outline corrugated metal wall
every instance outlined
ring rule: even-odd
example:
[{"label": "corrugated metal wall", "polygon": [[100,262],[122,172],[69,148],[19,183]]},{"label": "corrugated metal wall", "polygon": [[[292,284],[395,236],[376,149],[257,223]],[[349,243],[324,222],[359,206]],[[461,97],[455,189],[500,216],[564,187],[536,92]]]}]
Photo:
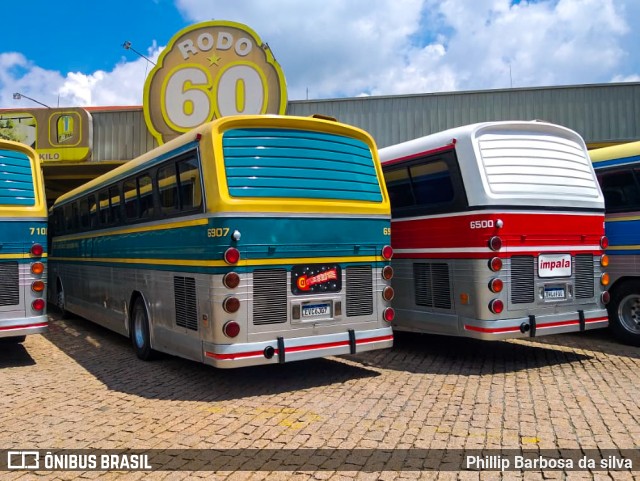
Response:
[{"label": "corrugated metal wall", "polygon": [[385,97],[371,97],[318,101],[295,101],[289,103],[288,114],[295,115],[325,114],[362,128],[373,135],[379,147],[382,147],[461,125],[490,120],[525,120],[540,119],[566,126],[580,133],[587,143],[602,143],[627,141],[640,139],[640,83],[563,87],[463,92]]},{"label": "corrugated metal wall", "polygon": [[[309,115],[317,113],[333,116],[343,122],[358,126],[373,135],[379,147],[385,146],[465,124],[491,120],[524,120],[541,119],[569,127],[582,135],[587,143],[604,143],[640,140],[640,83],[625,83],[543,88],[517,89],[374,97],[289,102],[287,113],[291,115]],[[92,160],[129,160],[153,148],[157,143],[147,130],[141,107],[129,110],[103,111],[92,109],[94,139]]]},{"label": "corrugated metal wall", "polygon": [[129,110],[120,109],[101,111],[95,108],[90,111],[93,121],[93,147],[91,160],[100,161],[130,160],[158,146],[157,142],[148,130],[144,118],[142,107],[133,107]]}]

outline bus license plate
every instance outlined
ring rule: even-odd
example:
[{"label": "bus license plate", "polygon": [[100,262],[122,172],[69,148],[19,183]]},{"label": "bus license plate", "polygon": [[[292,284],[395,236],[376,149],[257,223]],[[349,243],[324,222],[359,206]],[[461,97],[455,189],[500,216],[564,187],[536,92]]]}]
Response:
[{"label": "bus license plate", "polygon": [[544,300],[554,300],[565,299],[565,291],[564,287],[544,287]]},{"label": "bus license plate", "polygon": [[326,317],[330,316],[330,303],[323,303],[321,304],[311,304],[302,306],[302,319],[311,318],[315,318]]}]

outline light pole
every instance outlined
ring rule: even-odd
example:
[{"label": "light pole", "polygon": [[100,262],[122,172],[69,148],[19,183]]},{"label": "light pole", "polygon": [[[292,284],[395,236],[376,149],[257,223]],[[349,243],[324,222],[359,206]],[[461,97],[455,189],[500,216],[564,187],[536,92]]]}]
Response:
[{"label": "light pole", "polygon": [[45,107],[50,109],[51,107],[41,102],[26,95],[19,93],[13,93],[13,99],[18,100],[22,99],[20,98],[25,98]]},{"label": "light pole", "polygon": [[155,66],[157,64],[151,60],[147,57],[136,50],[131,46],[131,42],[129,41],[125,41],[122,45],[122,47],[126,50],[130,50],[142,58],[143,58]]}]

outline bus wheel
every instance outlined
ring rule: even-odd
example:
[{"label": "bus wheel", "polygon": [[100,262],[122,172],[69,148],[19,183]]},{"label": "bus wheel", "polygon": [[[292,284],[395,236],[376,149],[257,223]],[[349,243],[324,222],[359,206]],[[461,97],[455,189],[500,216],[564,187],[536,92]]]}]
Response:
[{"label": "bus wheel", "polygon": [[610,302],[608,306],[609,320],[610,327],[614,335],[620,342],[636,346],[640,346],[640,281],[631,281],[623,284],[612,293]]},{"label": "bus wheel", "polygon": [[148,317],[142,298],[139,298],[135,301],[132,313],[131,328],[131,339],[137,357],[142,360],[150,360],[153,356],[153,351],[150,344],[150,335]]},{"label": "bus wheel", "polygon": [[56,301],[57,307],[61,317],[64,319],[68,313],[65,308],[65,297],[63,288],[59,279],[57,285],[57,297]]}]

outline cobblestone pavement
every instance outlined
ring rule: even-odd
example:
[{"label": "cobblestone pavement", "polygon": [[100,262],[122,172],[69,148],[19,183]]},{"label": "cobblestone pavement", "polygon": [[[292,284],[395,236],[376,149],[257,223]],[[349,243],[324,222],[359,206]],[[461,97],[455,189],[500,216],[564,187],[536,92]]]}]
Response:
[{"label": "cobblestone pavement", "polygon": [[136,359],[128,340],[80,318],[61,320],[52,315],[48,333],[29,337],[21,346],[0,346],[0,449],[239,449],[283,449],[316,448],[324,451],[362,449],[361,455],[378,462],[379,470],[358,470],[357,463],[327,468],[321,455],[290,471],[274,470],[198,471],[198,464],[186,465],[190,471],[118,472],[23,471],[0,472],[2,480],[97,479],[157,479],[292,480],[491,479],[640,479],[640,465],[625,471],[469,471],[444,463],[439,470],[383,470],[390,451],[456,453],[458,449],[640,449],[640,349],[615,343],[605,331],[495,343],[442,337],[398,335],[393,349],[350,356],[235,370],[219,370],[166,355],[148,364]]}]

